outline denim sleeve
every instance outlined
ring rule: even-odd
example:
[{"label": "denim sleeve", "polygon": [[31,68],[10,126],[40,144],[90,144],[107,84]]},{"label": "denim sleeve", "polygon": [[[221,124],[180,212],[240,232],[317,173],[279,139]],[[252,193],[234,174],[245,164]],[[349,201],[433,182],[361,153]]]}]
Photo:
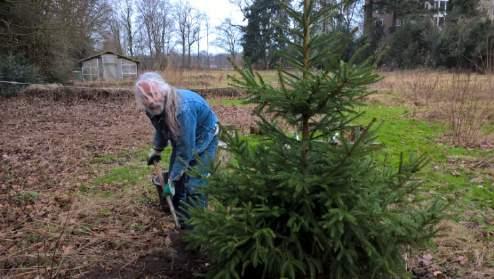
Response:
[{"label": "denim sleeve", "polygon": [[176,143],[175,147],[176,155],[176,159],[174,163],[170,172],[170,176],[173,181],[178,180],[186,171],[189,165],[189,162],[193,160],[193,152],[195,149],[196,127],[196,123],[197,121],[196,116],[188,111],[185,111],[177,117],[180,124],[180,135]]},{"label": "denim sleeve", "polygon": [[168,141],[169,139],[167,131],[165,130],[163,125],[164,121],[162,115],[153,116],[148,113],[146,113],[152,124],[155,129],[155,131],[153,139],[153,148],[159,151],[161,151],[168,145]]},{"label": "denim sleeve", "polygon": [[153,147],[155,150],[162,151],[168,144],[168,138],[165,138],[162,132],[155,130],[155,132],[153,142]]}]

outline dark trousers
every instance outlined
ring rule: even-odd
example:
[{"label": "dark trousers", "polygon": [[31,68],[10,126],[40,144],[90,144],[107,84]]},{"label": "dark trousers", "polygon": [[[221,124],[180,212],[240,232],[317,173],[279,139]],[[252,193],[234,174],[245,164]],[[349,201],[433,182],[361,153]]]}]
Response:
[{"label": "dark trousers", "polygon": [[[216,135],[209,145],[202,153],[198,154],[198,158],[199,162],[195,160],[190,161],[188,165],[197,171],[198,176],[191,176],[184,174],[178,181],[174,183],[175,189],[175,194],[173,198],[174,206],[183,222],[188,219],[188,215],[185,210],[186,204],[193,206],[207,208],[207,197],[198,190],[207,184],[207,177],[209,173],[209,168],[214,162],[216,155],[218,143],[218,138]],[[173,151],[170,160],[170,165],[169,169],[171,169],[175,160],[175,155]]]}]

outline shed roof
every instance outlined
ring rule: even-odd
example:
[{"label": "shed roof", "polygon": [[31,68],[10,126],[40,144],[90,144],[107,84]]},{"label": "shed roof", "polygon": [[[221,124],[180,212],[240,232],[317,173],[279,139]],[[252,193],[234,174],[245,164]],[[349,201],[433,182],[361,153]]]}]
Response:
[{"label": "shed roof", "polygon": [[79,63],[81,63],[92,59],[103,55],[106,54],[110,54],[118,56],[120,58],[128,60],[134,62],[138,64],[140,63],[138,60],[122,55],[115,53],[111,51],[106,51],[99,53],[89,57],[79,60]]}]

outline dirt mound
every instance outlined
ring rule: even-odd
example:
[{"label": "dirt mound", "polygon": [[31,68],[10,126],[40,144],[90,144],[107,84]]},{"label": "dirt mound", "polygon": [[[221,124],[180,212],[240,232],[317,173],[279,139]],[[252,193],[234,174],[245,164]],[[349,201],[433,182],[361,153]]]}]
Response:
[{"label": "dirt mound", "polygon": [[128,88],[95,88],[71,86],[51,85],[31,85],[18,93],[19,97],[41,98],[47,101],[72,101],[85,100],[100,101],[98,102],[109,100],[126,100],[133,97],[133,92]]}]

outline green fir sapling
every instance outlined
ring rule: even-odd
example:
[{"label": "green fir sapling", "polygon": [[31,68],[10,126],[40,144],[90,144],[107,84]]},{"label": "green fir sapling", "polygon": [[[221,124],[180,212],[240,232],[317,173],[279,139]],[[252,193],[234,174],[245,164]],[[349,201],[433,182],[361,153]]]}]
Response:
[{"label": "green fir sapling", "polygon": [[[208,275],[213,278],[402,278],[407,273],[403,257],[405,247],[423,244],[433,236],[443,208],[442,203],[432,200],[424,200],[420,182],[413,177],[427,161],[424,157],[402,161],[398,169],[381,165],[376,158],[380,151],[374,144],[372,124],[353,140],[339,137],[339,144],[332,143],[335,134],[343,135],[359,115],[354,110],[370,92],[368,86],[380,79],[371,65],[342,60],[345,47],[337,37],[317,33],[317,23],[332,13],[331,9],[320,11],[314,10],[314,1],[305,0],[300,8],[285,7],[296,28],[291,29],[290,48],[283,57],[285,68],[278,70],[278,85],[274,86],[266,82],[249,67],[237,70],[241,76],[233,79],[235,84],[249,95],[248,101],[256,105],[255,113],[258,117],[262,138],[258,144],[252,145],[246,139],[227,132],[225,141],[234,160],[212,175],[205,190],[214,204],[211,209],[191,208],[191,224],[193,228],[186,236],[189,245],[206,253],[211,263]],[[292,130],[281,129],[279,123],[289,124]],[[297,130],[298,137],[293,136],[293,129]]]}]

